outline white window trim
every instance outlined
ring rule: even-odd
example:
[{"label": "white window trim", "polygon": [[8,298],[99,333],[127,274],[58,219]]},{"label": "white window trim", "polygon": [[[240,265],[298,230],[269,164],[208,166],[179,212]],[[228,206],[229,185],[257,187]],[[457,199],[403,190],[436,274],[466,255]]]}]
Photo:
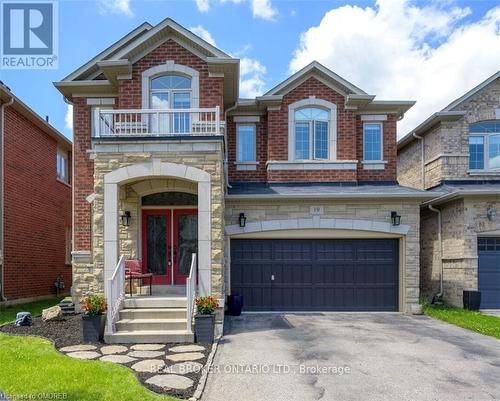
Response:
[{"label": "white window trim", "polygon": [[[243,123],[236,123],[236,154],[235,156],[236,164],[255,164],[257,160],[257,127],[255,123],[245,122],[246,123],[241,122]],[[238,127],[240,127],[241,126],[250,126],[254,127],[254,133],[255,131],[254,140],[254,150],[255,160],[251,160],[245,161],[238,160],[238,150],[239,140]]]},{"label": "white window trim", "polygon": [[[384,162],[384,156],[383,151],[384,145],[383,136],[383,123],[378,121],[365,121],[363,124],[363,163],[372,164],[378,164]],[[365,126],[367,125],[379,125],[380,127],[380,160],[365,160]]]},{"label": "white window trim", "polygon": [[311,96],[311,97],[294,102],[288,106],[288,161],[296,161],[295,156],[295,111],[301,108],[308,107],[319,107],[328,110],[330,114],[330,118],[328,121],[328,140],[329,144],[328,149],[328,158],[323,160],[326,162],[337,160],[337,106],[333,103]]},{"label": "white window trim", "polygon": [[[70,181],[70,172],[69,161],[70,163],[69,156],[69,152],[59,148],[57,149],[56,160],[56,176],[57,180],[61,181],[61,182],[69,185]],[[59,156],[60,156],[66,160],[65,165],[65,171],[64,173],[65,177],[60,176],[59,171]]]},{"label": "white window trim", "polygon": [[[489,168],[488,163],[489,165],[489,141],[491,136],[500,135],[500,132],[490,132],[486,133],[469,133],[469,137],[483,137],[483,144],[484,148],[483,155],[483,161],[484,169],[474,169],[468,168],[468,172],[473,173],[471,174],[478,173],[500,173],[500,168]],[[470,150],[469,152],[469,159],[470,157]],[[469,165],[470,167],[470,160]]]}]

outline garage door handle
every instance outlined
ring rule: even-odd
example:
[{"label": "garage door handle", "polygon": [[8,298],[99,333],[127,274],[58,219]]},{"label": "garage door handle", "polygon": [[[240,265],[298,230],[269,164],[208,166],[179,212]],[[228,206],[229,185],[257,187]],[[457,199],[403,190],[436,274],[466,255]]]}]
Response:
[{"label": "garage door handle", "polygon": [[271,275],[271,281],[274,281],[275,279],[274,275]]}]

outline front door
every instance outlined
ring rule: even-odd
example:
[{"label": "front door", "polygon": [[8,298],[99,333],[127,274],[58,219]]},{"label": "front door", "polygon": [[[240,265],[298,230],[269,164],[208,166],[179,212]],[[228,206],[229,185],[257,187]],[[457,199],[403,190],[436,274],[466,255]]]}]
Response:
[{"label": "front door", "polygon": [[153,273],[153,284],[160,285],[184,285],[190,270],[192,253],[197,253],[198,241],[197,216],[197,209],[143,209],[142,247],[143,271],[149,273]]}]

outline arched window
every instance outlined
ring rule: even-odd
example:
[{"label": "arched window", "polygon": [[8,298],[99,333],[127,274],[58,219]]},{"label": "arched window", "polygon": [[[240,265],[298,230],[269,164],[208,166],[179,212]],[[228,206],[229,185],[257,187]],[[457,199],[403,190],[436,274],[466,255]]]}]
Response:
[{"label": "arched window", "polygon": [[469,125],[469,168],[472,170],[500,170],[500,120],[493,120],[474,123]]},{"label": "arched window", "polygon": [[329,158],[329,135],[330,111],[319,107],[306,107],[295,110],[294,115],[295,143],[295,153],[294,158],[297,160],[311,160],[316,159],[321,160]]}]

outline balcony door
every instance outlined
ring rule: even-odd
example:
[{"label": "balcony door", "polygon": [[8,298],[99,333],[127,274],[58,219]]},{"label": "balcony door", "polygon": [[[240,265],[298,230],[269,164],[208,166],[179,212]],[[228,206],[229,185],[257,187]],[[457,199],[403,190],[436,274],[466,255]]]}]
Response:
[{"label": "balcony door", "polygon": [[[191,109],[191,78],[178,75],[161,75],[150,80],[150,105],[151,109]],[[186,112],[165,113],[159,112],[156,114],[152,114],[150,119],[151,131],[159,135],[164,134],[185,134],[190,132],[190,114]]]}]

